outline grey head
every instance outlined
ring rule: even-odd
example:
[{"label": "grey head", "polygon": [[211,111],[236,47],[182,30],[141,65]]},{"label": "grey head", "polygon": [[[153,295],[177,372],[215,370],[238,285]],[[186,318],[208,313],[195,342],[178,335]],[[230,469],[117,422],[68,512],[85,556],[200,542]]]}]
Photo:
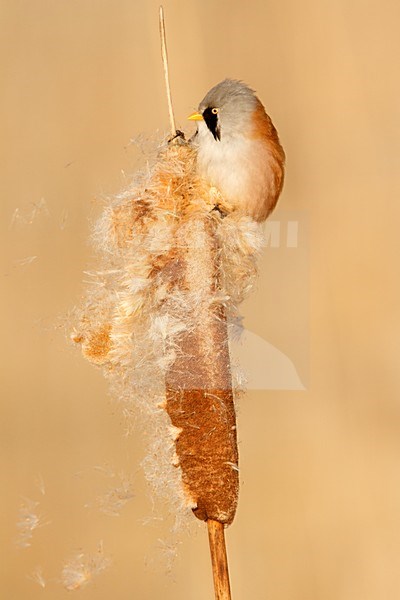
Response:
[{"label": "grey head", "polygon": [[214,137],[215,141],[220,141],[224,136],[232,137],[242,134],[249,122],[253,111],[258,101],[254,91],[241,81],[230,79],[225,79],[211,89],[209,91],[200,103],[198,109],[204,120],[209,130]]}]

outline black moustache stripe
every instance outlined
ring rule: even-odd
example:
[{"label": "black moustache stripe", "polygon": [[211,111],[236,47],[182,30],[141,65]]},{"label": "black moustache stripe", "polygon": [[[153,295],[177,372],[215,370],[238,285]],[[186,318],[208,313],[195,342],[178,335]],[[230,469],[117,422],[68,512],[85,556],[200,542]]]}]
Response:
[{"label": "black moustache stripe", "polygon": [[216,141],[220,141],[221,137],[219,123],[218,114],[215,114],[212,112],[213,108],[208,106],[203,112],[203,117],[206,124],[209,129],[213,135]]}]

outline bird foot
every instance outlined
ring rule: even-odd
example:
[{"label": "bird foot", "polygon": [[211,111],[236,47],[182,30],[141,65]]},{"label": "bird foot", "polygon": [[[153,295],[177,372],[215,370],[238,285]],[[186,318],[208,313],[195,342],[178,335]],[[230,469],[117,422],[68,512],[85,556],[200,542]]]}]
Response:
[{"label": "bird foot", "polygon": [[218,189],[215,187],[210,187],[209,192],[210,202],[213,206],[212,210],[220,213],[221,217],[225,217],[233,211],[232,205],[225,201]]},{"label": "bird foot", "polygon": [[182,131],[178,130],[176,130],[174,135],[168,138],[167,143],[168,141],[168,145],[173,144],[179,144],[186,143],[185,136],[185,135]]}]

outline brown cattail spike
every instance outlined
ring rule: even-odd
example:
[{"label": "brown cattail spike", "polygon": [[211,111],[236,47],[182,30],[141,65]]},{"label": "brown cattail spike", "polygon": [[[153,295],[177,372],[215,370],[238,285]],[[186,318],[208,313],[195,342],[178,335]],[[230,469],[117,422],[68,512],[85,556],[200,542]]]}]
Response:
[{"label": "brown cattail spike", "polygon": [[176,441],[176,451],[186,492],[194,506],[194,514],[201,520],[211,519],[227,524],[232,522],[236,509],[238,494],[238,455],[236,437],[236,423],[234,406],[226,319],[221,297],[219,277],[219,257],[215,229],[220,216],[208,213],[201,215],[194,213],[185,219],[177,234],[177,242],[175,258],[175,280],[171,292],[186,304],[186,329],[176,343],[176,358],[166,375],[167,399],[166,408],[173,425],[182,431]]}]

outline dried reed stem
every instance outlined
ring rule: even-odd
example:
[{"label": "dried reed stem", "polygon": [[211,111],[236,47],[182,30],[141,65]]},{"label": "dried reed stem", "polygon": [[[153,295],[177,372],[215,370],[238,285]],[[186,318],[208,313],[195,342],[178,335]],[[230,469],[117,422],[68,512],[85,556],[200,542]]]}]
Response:
[{"label": "dried reed stem", "polygon": [[172,101],[170,85],[169,77],[168,60],[166,40],[165,25],[163,5],[159,7],[159,23],[161,43],[161,49],[163,66],[167,98],[169,115],[171,132],[172,135],[175,135],[176,129]]},{"label": "dried reed stem", "polygon": [[211,558],[215,593],[215,600],[231,600],[228,565],[225,542],[224,529],[224,525],[216,521],[209,519],[207,523]]}]

